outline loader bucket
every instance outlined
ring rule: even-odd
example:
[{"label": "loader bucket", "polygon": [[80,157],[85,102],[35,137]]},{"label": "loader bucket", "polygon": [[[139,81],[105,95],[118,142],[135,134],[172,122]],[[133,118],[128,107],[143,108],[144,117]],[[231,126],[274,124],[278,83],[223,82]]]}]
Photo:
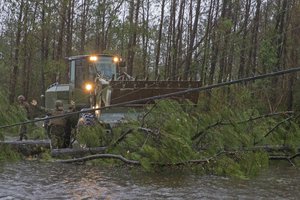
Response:
[{"label": "loader bucket", "polygon": [[[122,80],[115,81],[115,80],[110,82],[111,92],[111,105],[130,101],[143,99],[172,93],[189,89],[194,88],[200,87],[201,83],[197,81],[152,81],[138,80],[134,81]],[[187,93],[183,95],[179,95],[170,97],[171,99],[175,99],[179,101],[186,99],[196,104],[198,100],[198,92],[190,92],[192,93]],[[153,101],[142,101],[138,102],[136,106],[141,106],[144,104],[153,103]]]}]

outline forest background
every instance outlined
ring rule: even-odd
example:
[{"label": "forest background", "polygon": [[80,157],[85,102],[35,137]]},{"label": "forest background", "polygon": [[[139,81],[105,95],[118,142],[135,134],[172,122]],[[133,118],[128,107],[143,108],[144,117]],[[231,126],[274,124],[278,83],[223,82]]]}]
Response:
[{"label": "forest background", "polygon": [[[202,85],[207,85],[299,66],[299,56],[300,2],[295,0],[153,0],[36,0],[0,0],[0,65],[1,73],[0,82],[1,88],[7,90],[9,102],[13,103],[17,95],[21,93],[30,98],[38,98],[51,83],[55,82],[58,74],[61,82],[67,81],[68,73],[65,57],[79,54],[98,53],[112,53],[120,55],[126,62],[128,73],[139,78],[149,77],[154,78],[159,75],[162,79],[186,79],[191,78],[201,81]],[[293,104],[293,87],[297,78],[295,73],[281,78],[268,79],[263,82],[260,95],[268,104],[268,109],[272,112],[276,110],[279,104],[291,110]]]}]

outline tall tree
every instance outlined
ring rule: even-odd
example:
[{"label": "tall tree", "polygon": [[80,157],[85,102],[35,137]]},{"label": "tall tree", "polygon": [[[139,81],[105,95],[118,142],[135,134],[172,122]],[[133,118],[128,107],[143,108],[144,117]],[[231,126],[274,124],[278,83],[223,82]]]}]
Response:
[{"label": "tall tree", "polygon": [[[258,40],[260,21],[260,16],[261,4],[261,0],[256,0],[256,4],[255,15],[252,24],[252,30],[251,35],[252,33],[251,40],[251,44],[249,53],[249,57],[250,63],[249,61],[250,66],[248,67],[248,71],[252,70],[251,71],[252,75],[255,75],[256,71],[257,62],[258,50],[259,46],[258,45]],[[249,75],[249,72],[246,73]]]},{"label": "tall tree", "polygon": [[214,21],[214,25],[215,29],[212,31],[211,36],[211,44],[212,42],[211,49],[211,58],[209,74],[208,80],[208,84],[213,84],[214,80],[215,73],[218,59],[219,55],[219,41],[220,36],[217,32],[216,28],[218,23],[218,17],[219,9],[220,3],[219,5],[219,0],[214,0],[215,12]]},{"label": "tall tree", "polygon": [[240,54],[240,62],[239,66],[238,77],[241,78],[245,76],[246,53],[247,47],[246,49],[247,42],[248,30],[248,26],[250,15],[251,1],[253,0],[246,0],[245,11],[244,17],[243,24],[241,28],[242,28],[242,38]]},{"label": "tall tree", "polygon": [[161,50],[162,35],[164,19],[165,0],[162,0],[161,5],[161,10],[160,19],[158,35],[158,39],[156,45],[155,63],[155,77],[157,77],[158,76],[159,66]]},{"label": "tall tree", "polygon": [[83,0],[83,2],[81,6],[81,16],[80,29],[80,45],[79,50],[80,54],[83,54],[85,51],[86,39],[88,23],[88,19],[91,3],[91,1],[89,0]]},{"label": "tall tree", "polygon": [[190,35],[190,39],[188,43],[187,54],[185,61],[186,61],[184,72],[184,79],[186,79],[190,76],[191,72],[190,73],[192,57],[194,50],[194,45],[196,37],[196,36],[198,29],[198,23],[200,15],[200,12],[201,0],[197,0],[195,15],[193,24],[192,29]]},{"label": "tall tree", "polygon": [[23,14],[24,4],[24,0],[21,0],[20,5],[18,9],[19,10],[17,22],[17,27],[15,41],[15,46],[14,59],[13,66],[10,78],[9,93],[9,102],[12,103],[14,102],[16,94],[16,87],[18,79],[19,65],[19,55],[21,39],[22,25]]},{"label": "tall tree", "polygon": [[145,0],[145,4],[142,8],[142,14],[143,12],[142,19],[143,24],[142,35],[142,65],[143,77],[146,77],[147,75],[148,68],[147,67],[149,64],[148,58],[149,58],[148,54],[150,53],[148,52],[149,46],[149,39],[150,35],[149,30],[149,26],[150,8],[150,0]]},{"label": "tall tree", "polygon": [[64,0],[60,1],[59,19],[59,28],[57,45],[56,60],[59,60],[63,58],[63,51],[64,43],[65,33],[66,15],[68,7],[68,0]]},{"label": "tall tree", "polygon": [[128,73],[129,75],[133,75],[134,61],[135,54],[137,42],[137,36],[139,21],[138,23],[139,18],[140,0],[136,0],[136,4],[134,0],[131,0],[130,3],[129,17],[129,22],[130,32],[128,46],[127,61]]},{"label": "tall tree", "polygon": [[[300,5],[299,1],[295,1],[292,3],[293,7],[291,9],[291,21],[289,24],[288,38],[290,38],[290,40],[292,40],[291,44],[291,48],[289,52],[287,61],[288,61],[289,66],[294,67],[299,66],[300,62],[299,57],[300,49],[299,51],[300,39],[299,33],[300,13]],[[295,83],[297,79],[297,74],[291,74],[288,76],[287,93],[287,109],[290,110],[294,109],[294,95],[293,91],[299,88],[299,86],[295,87],[296,85]]]}]

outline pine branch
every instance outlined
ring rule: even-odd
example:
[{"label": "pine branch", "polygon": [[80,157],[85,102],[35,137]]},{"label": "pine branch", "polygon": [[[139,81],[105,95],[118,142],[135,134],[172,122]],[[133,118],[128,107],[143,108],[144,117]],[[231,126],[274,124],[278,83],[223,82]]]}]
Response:
[{"label": "pine branch", "polygon": [[287,119],[283,120],[275,125],[275,126],[264,135],[264,138],[268,137],[273,131],[274,133],[274,129],[275,130],[281,125],[286,122],[290,121],[293,117],[293,116],[289,117]]},{"label": "pine branch", "polygon": [[128,130],[121,135],[111,146],[112,147],[116,147],[119,143],[125,139],[127,135],[133,132],[133,129],[130,129]]},{"label": "pine branch", "polygon": [[[126,136],[134,131],[134,129],[130,129],[126,131],[109,147],[115,147],[121,142],[126,139]],[[145,132],[147,134],[151,134],[156,136],[159,135],[159,131],[154,131],[150,129],[146,128],[140,127],[136,129],[143,132]]]},{"label": "pine branch", "polygon": [[[71,159],[63,160],[57,160],[54,162],[65,163],[69,163],[84,162],[96,159],[114,159],[119,160],[125,163],[125,164],[134,165],[141,165],[141,162],[136,160],[131,160],[126,158],[121,155],[109,154],[96,154],[94,155],[86,156],[84,157]],[[222,151],[215,155],[207,158],[196,160],[190,160],[181,162],[173,163],[153,163],[152,161],[151,165],[159,166],[163,167],[164,166],[179,166],[189,164],[206,164],[213,160],[219,156],[225,153],[229,153],[228,152]]]},{"label": "pine branch", "polygon": [[293,161],[295,158],[300,157],[300,153],[297,153],[291,156],[287,156],[277,155],[269,156],[269,159],[272,160],[286,160],[294,167],[296,166]]},{"label": "pine branch", "polygon": [[130,160],[126,158],[121,155],[109,154],[94,154],[96,155],[92,155],[79,158],[63,160],[58,160],[55,162],[64,163],[71,163],[80,162],[84,162],[92,160],[101,158],[106,159],[115,159],[120,160],[127,164],[134,165],[141,165],[140,161]]},{"label": "pine branch", "polygon": [[[221,120],[218,121],[206,127],[201,131],[193,136],[193,137],[190,139],[195,140],[201,136],[208,130],[217,126],[224,126],[228,125],[241,124],[246,123],[257,120],[264,118],[276,116],[281,115],[290,115],[295,113],[292,111],[282,111],[284,112],[279,112],[266,114],[255,117],[251,117],[248,119],[236,122],[237,123],[229,122],[225,122]],[[290,116],[290,117],[286,119],[292,119],[293,117],[294,116]],[[286,121],[285,119],[284,121]]]}]

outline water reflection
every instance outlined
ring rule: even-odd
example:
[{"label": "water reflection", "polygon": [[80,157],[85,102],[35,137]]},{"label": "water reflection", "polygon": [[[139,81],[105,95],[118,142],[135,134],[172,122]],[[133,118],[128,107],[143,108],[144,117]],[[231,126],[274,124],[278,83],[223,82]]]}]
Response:
[{"label": "water reflection", "polygon": [[0,166],[0,199],[297,199],[300,195],[300,175],[299,170],[290,167],[272,168],[266,171],[256,178],[251,180],[239,180],[228,178],[212,176],[203,176],[180,170],[164,170],[153,173],[147,173],[127,168],[97,167],[92,166],[51,163],[46,163],[31,161],[23,161],[16,163],[10,163]]}]

